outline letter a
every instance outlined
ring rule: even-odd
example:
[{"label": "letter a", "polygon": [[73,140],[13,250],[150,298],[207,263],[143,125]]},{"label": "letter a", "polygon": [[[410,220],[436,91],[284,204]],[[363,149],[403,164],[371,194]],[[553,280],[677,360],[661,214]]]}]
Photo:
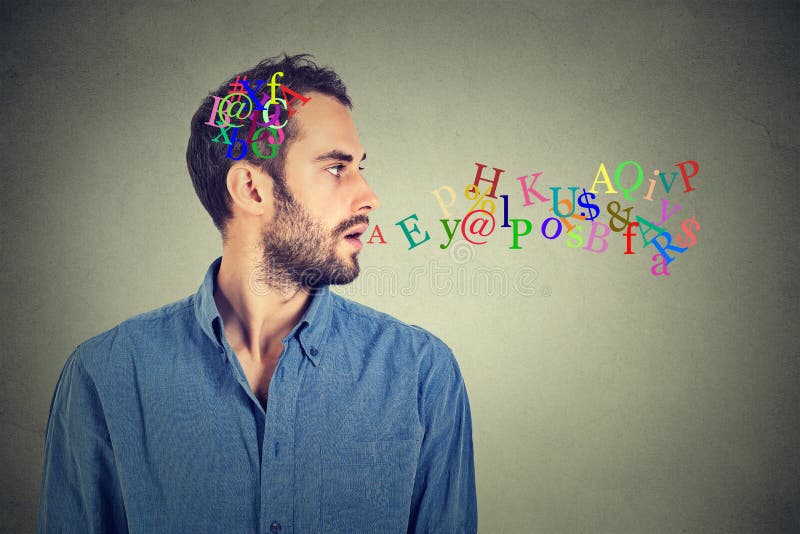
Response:
[{"label": "letter a", "polygon": [[379,244],[384,244],[388,243],[385,240],[379,227],[380,226],[376,224],[376,225],[368,241],[367,240],[367,244],[373,244],[373,240],[376,236],[379,240]]},{"label": "letter a", "polygon": [[664,232],[665,230],[657,226],[651,222],[638,216],[636,218],[642,231],[641,235],[643,239],[644,246],[648,246],[652,241],[647,239],[647,234],[653,231],[657,231],[659,234]]},{"label": "letter a", "polygon": [[[662,275],[669,276],[670,274],[668,270],[668,261],[661,254],[657,254],[652,257],[654,264],[651,268],[651,274],[654,276],[660,276]],[[660,273],[656,269],[660,267]],[[661,260],[659,263],[659,259]]]},{"label": "letter a", "polygon": [[[288,112],[288,117],[290,117],[297,111],[292,107],[292,103],[296,100],[300,100],[302,103],[300,107],[306,104],[312,97],[305,97],[285,86],[281,84],[281,88],[283,95],[283,97],[286,102],[286,108]],[[293,98],[289,99],[286,97],[287,91]]]},{"label": "letter a", "polygon": [[[606,184],[607,189],[606,194],[616,194],[617,192],[613,187],[610,179],[606,169],[604,163],[601,162],[594,182],[590,190],[588,190],[592,193],[596,193],[595,188],[598,182]],[[600,179],[601,175],[604,176],[602,180]]]}]

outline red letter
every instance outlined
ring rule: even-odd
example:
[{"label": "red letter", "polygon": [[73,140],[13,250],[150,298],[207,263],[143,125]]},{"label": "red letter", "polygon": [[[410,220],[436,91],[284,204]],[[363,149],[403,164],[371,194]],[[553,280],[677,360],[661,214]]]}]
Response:
[{"label": "red letter", "polygon": [[479,182],[484,180],[493,184],[491,190],[487,196],[493,198],[497,198],[495,194],[500,175],[504,170],[493,167],[495,175],[493,180],[487,179],[482,177],[482,170],[486,168],[486,165],[475,162],[478,168],[474,182],[474,186],[478,192],[480,191]]},{"label": "red letter", "polygon": [[[699,165],[696,161],[688,160],[683,162],[675,164],[680,168],[683,180],[686,188],[684,192],[685,193],[695,190],[696,188],[691,187],[689,179],[695,176],[699,171]],[[690,164],[695,168],[691,174],[687,174],[686,170],[684,166]]]},{"label": "red letter", "polygon": [[639,222],[632,222],[627,225],[626,231],[622,234],[627,237],[626,238],[627,243],[626,250],[623,254],[636,254],[631,249],[631,238],[636,235],[632,231],[633,226],[639,226]]},{"label": "red letter", "polygon": [[382,234],[378,225],[376,223],[376,225],[368,241],[367,240],[367,244],[373,244],[373,239],[377,236],[380,240],[379,244],[386,244],[386,242]]},{"label": "red letter", "polygon": [[[300,107],[308,102],[312,97],[305,97],[285,86],[281,84],[281,88],[283,95],[284,99],[286,102],[286,108],[288,112],[288,116],[291,117],[296,110],[292,107],[292,103],[296,100],[300,100],[302,103]],[[293,98],[289,100],[286,96],[287,91]]]}]

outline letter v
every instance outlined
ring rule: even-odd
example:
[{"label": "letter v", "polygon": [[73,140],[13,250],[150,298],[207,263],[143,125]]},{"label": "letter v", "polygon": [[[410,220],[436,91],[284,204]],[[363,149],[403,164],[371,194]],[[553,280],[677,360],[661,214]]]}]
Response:
[{"label": "letter v", "polygon": [[673,209],[668,212],[667,209],[669,205],[669,200],[662,198],[662,211],[661,220],[658,224],[662,224],[668,220],[674,213],[681,209],[680,205],[675,204]]},{"label": "letter v", "polygon": [[679,173],[677,172],[673,172],[672,175],[672,179],[668,185],[666,181],[665,174],[666,173],[660,172],[659,175],[665,190],[667,194],[670,193],[671,188],[673,185],[675,180]]}]

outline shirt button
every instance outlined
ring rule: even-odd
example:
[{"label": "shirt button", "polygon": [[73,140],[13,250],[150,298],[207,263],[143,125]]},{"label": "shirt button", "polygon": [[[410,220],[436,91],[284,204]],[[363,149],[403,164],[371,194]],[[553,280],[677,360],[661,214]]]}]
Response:
[{"label": "shirt button", "polygon": [[312,347],[310,351],[310,353],[312,356],[316,356],[318,353],[318,352],[317,348],[313,347]]},{"label": "shirt button", "polygon": [[270,532],[275,533],[276,533],[280,532],[281,528],[281,524],[277,521],[273,521],[270,526]]}]

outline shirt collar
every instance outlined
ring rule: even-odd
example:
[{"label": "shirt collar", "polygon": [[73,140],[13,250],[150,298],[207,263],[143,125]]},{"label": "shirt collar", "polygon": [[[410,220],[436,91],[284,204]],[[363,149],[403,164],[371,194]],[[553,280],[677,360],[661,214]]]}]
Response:
[{"label": "shirt collar", "polygon": [[[323,346],[326,340],[332,312],[332,297],[328,286],[323,286],[311,291],[311,301],[304,314],[288,335],[282,340],[285,344],[292,336],[297,338],[304,353],[316,367],[324,351]],[[194,297],[194,309],[196,318],[202,330],[224,354],[224,347],[221,339],[222,321],[213,295],[216,284],[216,279],[222,260],[222,255],[211,263],[199,288]]]}]

